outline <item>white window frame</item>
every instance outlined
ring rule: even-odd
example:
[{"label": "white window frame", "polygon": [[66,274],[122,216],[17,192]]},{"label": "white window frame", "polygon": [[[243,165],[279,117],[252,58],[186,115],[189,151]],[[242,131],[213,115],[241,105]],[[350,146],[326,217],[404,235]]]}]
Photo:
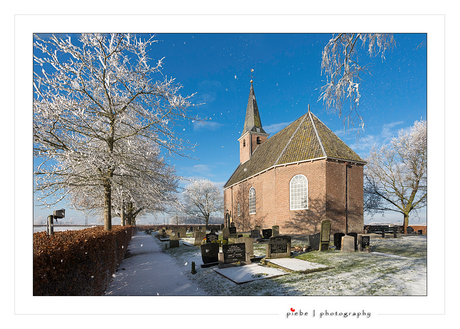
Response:
[{"label": "white window frame", "polygon": [[254,187],[251,187],[249,191],[249,214],[256,214],[256,192]]},{"label": "white window frame", "polygon": [[[308,209],[308,179],[304,175],[298,174],[291,178],[289,185],[290,197],[290,210],[301,210]],[[296,184],[298,179],[304,178],[304,186],[296,187],[292,184]]]}]

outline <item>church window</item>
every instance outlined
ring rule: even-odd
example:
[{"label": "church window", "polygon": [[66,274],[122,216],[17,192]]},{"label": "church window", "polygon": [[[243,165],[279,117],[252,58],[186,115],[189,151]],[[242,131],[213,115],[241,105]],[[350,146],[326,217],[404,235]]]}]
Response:
[{"label": "church window", "polygon": [[249,214],[255,214],[256,212],[256,192],[254,188],[255,187],[251,187],[249,193]]},{"label": "church window", "polygon": [[245,140],[243,140],[243,147],[247,146],[246,145]]},{"label": "church window", "polygon": [[240,216],[241,214],[241,208],[239,202],[237,205],[237,215]]},{"label": "church window", "polygon": [[257,144],[261,144],[261,140],[260,137],[257,137]]},{"label": "church window", "polygon": [[308,183],[307,178],[303,175],[296,175],[291,179],[290,184],[290,210],[297,210],[308,209]]}]

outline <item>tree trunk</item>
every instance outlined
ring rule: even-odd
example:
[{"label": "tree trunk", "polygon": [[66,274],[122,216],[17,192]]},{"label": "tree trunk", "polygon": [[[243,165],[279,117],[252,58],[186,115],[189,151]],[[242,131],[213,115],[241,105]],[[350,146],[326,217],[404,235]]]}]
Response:
[{"label": "tree trunk", "polygon": [[112,227],[111,218],[111,184],[109,179],[105,179],[104,182],[104,230],[107,231],[111,231]]},{"label": "tree trunk", "polygon": [[121,226],[125,226],[126,225],[126,221],[124,207],[124,203],[122,203],[121,212],[120,217],[121,215]]},{"label": "tree trunk", "polygon": [[409,224],[409,215],[408,213],[404,213],[404,220],[403,224],[404,234],[407,234],[407,228]]}]

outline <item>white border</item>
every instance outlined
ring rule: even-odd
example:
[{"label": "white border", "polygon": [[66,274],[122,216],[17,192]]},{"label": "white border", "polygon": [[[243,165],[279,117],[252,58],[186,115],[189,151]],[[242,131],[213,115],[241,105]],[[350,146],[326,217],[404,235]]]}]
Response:
[{"label": "white border", "polygon": [[[308,325],[306,321],[285,322],[285,312],[291,308],[345,310],[353,306],[357,311],[363,309],[370,311],[379,323],[392,320],[381,315],[413,315],[408,322],[414,321],[421,315],[445,315],[445,214],[444,205],[445,189],[443,161],[445,157],[443,134],[436,133],[444,130],[445,30],[444,15],[332,15],[241,16],[221,15],[181,15],[161,15],[157,16],[139,15],[126,16],[120,15],[16,15],[15,20],[15,166],[15,300],[15,314],[121,314],[192,315],[202,314],[207,319],[203,322],[196,320],[200,326],[235,326],[235,320],[254,318],[260,326],[277,321],[291,325],[299,324]],[[312,32],[363,31],[406,32],[428,33],[428,73],[429,185],[429,195],[428,218],[430,223],[428,261],[428,297],[229,297],[188,297],[184,298],[170,297],[121,297],[126,299],[107,297],[48,298],[44,297],[32,297],[32,239],[23,233],[31,222],[32,208],[25,207],[24,197],[30,198],[32,187],[30,173],[33,160],[22,153],[31,150],[32,58],[32,32],[39,32],[132,32]],[[194,317],[180,321],[194,322]],[[167,321],[177,322],[173,317]],[[231,314],[235,317],[224,317]],[[335,320],[327,320],[329,324]]]}]

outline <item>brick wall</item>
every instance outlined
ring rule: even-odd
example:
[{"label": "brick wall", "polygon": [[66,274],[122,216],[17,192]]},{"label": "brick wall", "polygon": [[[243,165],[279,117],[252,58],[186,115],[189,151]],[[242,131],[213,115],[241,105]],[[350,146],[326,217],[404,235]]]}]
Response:
[{"label": "brick wall", "polygon": [[[238,231],[248,231],[258,224],[263,228],[270,228],[274,225],[279,225],[281,234],[310,234],[319,232],[322,220],[331,219],[332,233],[345,231],[345,188],[346,184],[345,175],[345,163],[323,160],[315,161],[276,167],[239,184],[226,189],[224,193],[225,210],[231,213],[232,219],[236,224]],[[349,232],[361,233],[363,229],[363,166],[353,165],[348,171],[348,222]],[[297,174],[303,174],[308,179],[308,209],[302,210],[290,210],[290,180]],[[256,188],[256,214],[249,214],[248,196],[250,187]],[[238,203],[240,207],[240,213],[238,216]]]}]

